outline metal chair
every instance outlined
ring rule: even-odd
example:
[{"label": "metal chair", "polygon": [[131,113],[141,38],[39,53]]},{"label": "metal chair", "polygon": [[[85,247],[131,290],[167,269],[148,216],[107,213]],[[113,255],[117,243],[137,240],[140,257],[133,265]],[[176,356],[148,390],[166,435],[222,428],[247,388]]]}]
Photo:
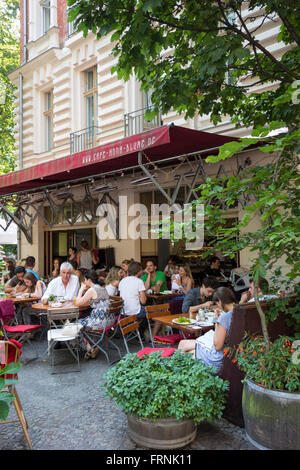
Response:
[{"label": "metal chair", "polygon": [[[48,345],[48,355],[50,356],[51,372],[53,374],[57,373],[78,372],[80,371],[79,354],[79,345],[78,334],[80,330],[80,325],[78,321],[79,317],[79,307],[71,307],[69,308],[49,308],[47,311],[47,321],[48,329],[47,333]],[[69,351],[77,363],[77,369],[55,371],[54,357],[55,345],[65,342],[66,348],[61,348],[57,351],[69,350]],[[66,321],[75,320],[74,325],[78,325],[77,334],[76,333],[70,336],[63,335],[63,331]]]},{"label": "metal chair", "polygon": [[112,364],[109,358],[108,351],[108,346],[110,345],[119,352],[118,353],[121,359],[122,356],[119,348],[112,340],[116,333],[118,326],[119,321],[123,311],[124,300],[116,296],[117,300],[111,300],[109,308],[106,313],[108,319],[111,314],[115,314],[115,322],[112,326],[98,330],[81,329],[81,333],[91,346],[92,349],[96,348],[104,354],[109,365]]},{"label": "metal chair", "polygon": [[[15,382],[17,379],[17,374],[11,374],[7,373],[3,375],[5,382],[4,387],[0,393],[10,393],[16,398],[13,402],[18,418],[19,419],[8,419],[4,421],[0,421],[0,424],[5,424],[17,422],[20,422],[28,445],[30,450],[33,450],[33,448],[30,437],[28,431],[28,426],[22,406],[21,402],[16,389]],[[9,364],[13,362],[19,362],[20,358],[21,350],[20,351],[21,344],[15,341],[6,341],[0,340],[0,369]]]},{"label": "metal chair", "polygon": [[142,349],[137,352],[138,357],[146,356],[144,355],[149,354],[158,351],[162,351],[162,357],[166,357],[171,355],[175,352],[176,348],[150,348],[144,347],[140,334],[139,329],[139,323],[136,315],[131,315],[124,318],[119,321],[120,330],[121,330],[125,347],[127,353],[130,353],[128,346],[128,343],[132,340],[137,338],[140,344]]}]

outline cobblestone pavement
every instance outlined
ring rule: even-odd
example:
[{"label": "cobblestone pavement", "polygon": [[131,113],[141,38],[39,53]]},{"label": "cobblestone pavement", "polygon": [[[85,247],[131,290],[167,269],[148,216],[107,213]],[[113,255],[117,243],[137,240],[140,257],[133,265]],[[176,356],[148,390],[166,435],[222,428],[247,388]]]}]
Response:
[{"label": "cobblestone pavement", "polygon": [[[103,376],[108,367],[106,359],[100,354],[93,360],[86,361],[82,359],[80,372],[75,372],[51,374],[49,362],[41,359],[46,347],[46,341],[33,340],[33,345],[38,351],[39,358],[26,363],[35,353],[34,349],[28,344],[24,345],[22,357],[23,366],[19,376],[19,381],[17,388],[23,407],[29,427],[29,432],[34,450],[141,450],[128,436],[126,416],[112,400],[104,397],[104,390],[100,387],[104,382]],[[183,450],[253,450],[254,448],[246,439],[244,429],[235,426],[227,421],[222,419],[215,424],[203,423],[198,426],[197,439]],[[18,423],[11,423],[0,426],[0,450],[23,450],[28,448],[21,427]],[[13,405],[8,418],[13,419],[15,414]],[[110,358],[117,359],[113,352]],[[61,351],[57,351],[61,355],[66,354]]]}]

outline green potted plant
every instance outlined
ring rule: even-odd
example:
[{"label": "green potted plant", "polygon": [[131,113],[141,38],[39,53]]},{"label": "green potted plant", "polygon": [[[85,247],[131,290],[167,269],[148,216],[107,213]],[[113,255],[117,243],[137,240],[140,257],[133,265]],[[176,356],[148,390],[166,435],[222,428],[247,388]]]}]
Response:
[{"label": "green potted plant", "polygon": [[50,295],[48,298],[48,299],[49,306],[52,306],[56,301],[56,296],[54,295]]},{"label": "green potted plant", "polygon": [[300,417],[299,413],[300,401],[300,341],[286,336],[282,336],[271,342],[268,351],[263,336],[245,335],[244,339],[237,348],[225,349],[224,353],[237,363],[240,369],[245,375],[243,393],[243,412],[247,437],[259,449],[271,449],[294,450],[299,447],[300,437]]},{"label": "green potted plant", "polygon": [[105,395],[111,397],[122,409],[127,414],[129,434],[132,440],[142,446],[153,448],[166,449],[183,447],[195,439],[197,430],[196,425],[204,420],[211,421],[221,418],[226,399],[226,392],[228,388],[228,383],[212,373],[212,369],[207,367],[200,361],[196,361],[188,354],[183,354],[177,350],[172,356],[163,358],[158,351],[141,359],[135,354],[128,354],[116,365],[106,373],[106,381],[104,385],[106,391]]},{"label": "green potted plant", "polygon": [[[5,421],[9,413],[9,403],[14,402],[15,398],[14,394],[7,390],[7,386],[17,383],[17,379],[5,379],[4,376],[6,374],[15,374],[19,372],[21,368],[21,364],[13,362],[6,365],[4,365],[2,369],[0,367],[0,420]],[[0,330],[0,342],[2,338],[2,333]]]}]

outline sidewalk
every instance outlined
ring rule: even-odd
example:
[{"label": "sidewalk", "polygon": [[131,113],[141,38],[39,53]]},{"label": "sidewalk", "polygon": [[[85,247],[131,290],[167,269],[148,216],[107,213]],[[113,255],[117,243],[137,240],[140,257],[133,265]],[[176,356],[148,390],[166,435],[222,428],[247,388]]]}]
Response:
[{"label": "sidewalk", "polygon": [[[103,375],[107,369],[107,363],[105,358],[99,354],[96,359],[87,361],[81,360],[81,371],[69,373],[51,375],[49,361],[44,362],[39,359],[30,362],[23,366],[19,376],[19,381],[17,388],[29,427],[29,432],[34,450],[141,450],[128,436],[126,416],[112,400],[104,397],[104,390],[100,388],[104,381]],[[203,423],[199,426],[196,440],[182,450],[250,450],[255,449],[246,439],[244,430],[222,419],[215,424]],[[21,428],[18,423],[0,425],[0,450],[24,450],[28,447]],[[25,343],[22,356],[22,361],[26,361],[35,354],[29,345]],[[46,341],[35,341],[34,344],[41,357],[46,347]],[[13,406],[9,418],[13,418],[15,414]],[[112,352],[112,359],[117,358]]]}]

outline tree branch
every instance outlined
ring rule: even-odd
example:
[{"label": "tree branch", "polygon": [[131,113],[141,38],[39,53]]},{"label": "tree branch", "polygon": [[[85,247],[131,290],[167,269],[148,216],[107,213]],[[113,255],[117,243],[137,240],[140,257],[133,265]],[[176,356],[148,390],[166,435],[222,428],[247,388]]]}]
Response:
[{"label": "tree branch", "polygon": [[286,66],[279,61],[260,43],[248,32],[248,34],[243,32],[243,31],[232,24],[228,21],[227,17],[223,8],[221,0],[217,0],[221,14],[223,18],[223,21],[227,28],[232,31],[244,38],[253,48],[255,47],[261,51],[267,57],[278,67],[290,76],[295,79],[300,79],[300,76],[287,68]]},{"label": "tree branch", "polygon": [[289,21],[282,13],[278,13],[279,16],[286,28],[293,38],[298,45],[299,47],[300,45],[300,38]]}]

